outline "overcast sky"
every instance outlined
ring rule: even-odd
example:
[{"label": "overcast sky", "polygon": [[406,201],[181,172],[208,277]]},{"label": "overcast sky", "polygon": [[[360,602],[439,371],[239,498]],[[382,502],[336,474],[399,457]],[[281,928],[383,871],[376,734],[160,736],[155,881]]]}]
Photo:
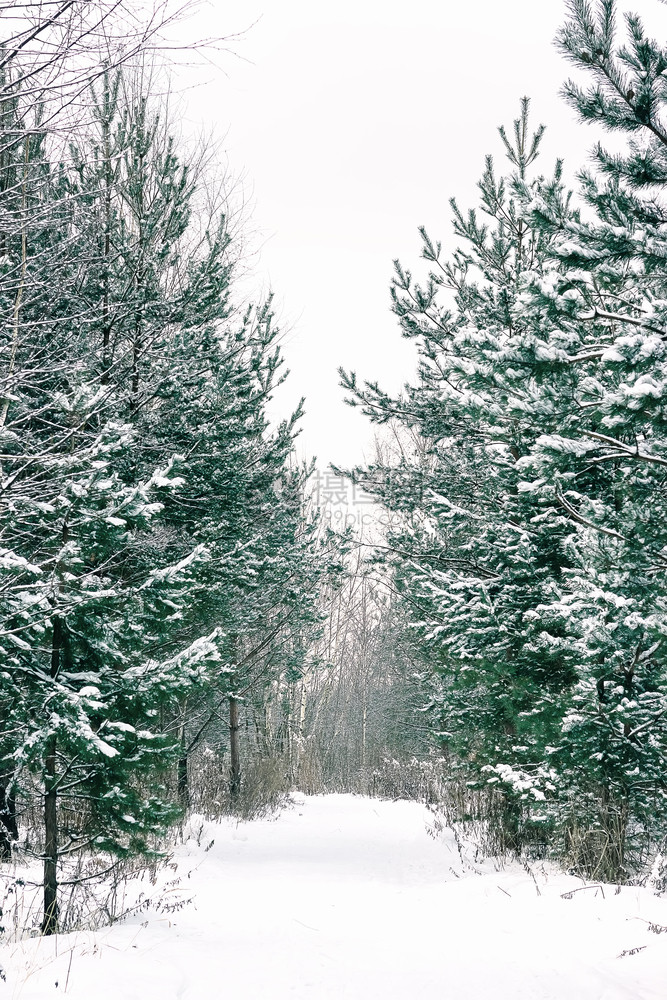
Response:
[{"label": "overcast sky", "polygon": [[[577,122],[558,94],[571,69],[552,43],[565,11],[564,0],[340,0],[327,4],[309,0],[215,0],[200,11],[192,27],[200,35],[228,35],[248,29],[234,45],[236,56],[220,55],[204,83],[188,94],[186,118],[222,134],[232,172],[243,175],[259,252],[254,264],[257,287],[274,289],[285,334],[284,352],[292,375],[276,401],[277,411],[284,411],[303,394],[308,402],[300,443],[303,452],[317,455],[319,465],[355,463],[371,452],[373,430],[363,417],[343,405],[335,369],[341,365],[394,391],[412,374],[414,348],[403,339],[388,306],[393,258],[418,271],[420,244],[417,229],[423,223],[435,239],[451,242],[449,198],[455,196],[463,208],[473,207],[486,152],[503,156],[495,128],[516,118],[521,95],[531,96],[533,123],[547,123],[542,166],[547,173],[556,156],[564,157],[572,175],[582,163],[596,136]],[[657,8],[653,26],[665,25],[664,9]]]}]

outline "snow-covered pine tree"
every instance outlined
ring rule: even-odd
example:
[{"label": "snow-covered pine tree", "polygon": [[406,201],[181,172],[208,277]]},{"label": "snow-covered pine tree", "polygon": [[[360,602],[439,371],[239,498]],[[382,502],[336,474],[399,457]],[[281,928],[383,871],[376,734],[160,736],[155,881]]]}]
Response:
[{"label": "snow-covered pine tree", "polygon": [[569,600],[555,612],[579,636],[578,684],[552,759],[580,814],[571,825],[572,850],[586,869],[623,874],[637,840],[650,841],[664,828],[667,686],[664,568],[666,538],[664,493],[667,450],[664,397],[666,317],[664,190],[667,179],[666,49],[650,38],[637,14],[625,15],[626,40],[617,39],[617,4],[604,0],[596,6],[573,0],[558,42],[568,58],[594,78],[591,87],[568,81],[564,95],[582,119],[630,136],[626,152],[610,153],[599,143],[593,153],[594,168],[580,174],[582,196],[588,210],[579,218],[567,217],[556,191],[543,191],[536,199],[524,192],[530,217],[550,238],[550,256],[543,278],[532,282],[523,305],[545,335],[555,328],[572,334],[571,346],[561,359],[572,371],[573,390],[557,434],[540,437],[525,464],[527,489],[544,498],[550,495],[578,527],[573,542],[576,557],[568,579]]},{"label": "snow-covered pine tree", "polygon": [[[14,237],[20,277],[8,340],[12,388],[4,407],[3,495],[7,517],[3,526],[3,698],[13,714],[4,749],[15,770],[36,772],[44,784],[45,882],[44,931],[57,927],[56,869],[59,856],[92,844],[121,853],[147,847],[149,834],[161,830],[172,811],[166,802],[138,786],[143,771],[155,775],[164,762],[154,722],[162,696],[183,679],[185,650],[177,657],[156,657],[155,643],[167,608],[183,595],[190,559],[172,567],[148,567],[142,557],[142,538],[154,531],[151,520],[160,508],[159,495],[169,488],[169,465],[155,464],[130,483],[119,472],[130,459],[136,435],[117,405],[110,388],[101,383],[95,339],[95,311],[81,293],[81,273],[92,260],[77,219],[81,207],[65,166],[52,168],[44,154],[30,164],[42,180],[21,190]],[[29,148],[40,149],[33,135]],[[67,840],[58,837],[58,823]]]},{"label": "snow-covered pine tree", "polygon": [[[123,473],[129,481],[158,458],[168,462],[177,453],[184,483],[167,498],[159,518],[158,548],[150,553],[149,562],[185,559],[195,546],[207,553],[190,582],[187,606],[169,618],[168,644],[194,640],[216,624],[223,669],[209,678],[207,698],[184,699],[180,716],[180,782],[182,799],[186,801],[187,754],[206,733],[205,719],[216,720],[222,699],[236,716],[240,697],[249,691],[266,691],[282,669],[296,670],[309,645],[302,633],[317,626],[319,583],[339,565],[335,544],[320,537],[316,519],[305,513],[304,490],[309,471],[294,464],[292,452],[301,408],[277,429],[270,429],[265,407],[284,376],[271,300],[240,313],[230,294],[237,253],[223,209],[196,218],[202,182],[195,168],[181,163],[164,112],[144,97],[145,76],[136,83],[107,73],[95,102],[96,130],[92,143],[75,153],[82,189],[93,192],[86,206],[89,240],[98,242],[98,268],[88,269],[88,298],[98,298],[102,382],[119,395],[136,435],[131,464]],[[234,717],[229,721],[232,740],[237,731]]]},{"label": "snow-covered pine tree", "polygon": [[[136,55],[164,24],[165,12],[154,12],[147,24],[123,21],[124,3],[86,3],[5,5],[1,13],[4,35],[0,85],[2,258],[0,279],[3,319],[0,338],[3,366],[0,388],[2,531],[1,696],[5,722],[2,734],[2,820],[10,836],[17,834],[13,806],[15,790],[28,794],[24,771],[31,768],[44,783],[45,883],[44,931],[51,932],[57,926],[56,863],[64,845],[58,841],[58,821],[66,838],[65,850],[78,850],[93,837],[97,845],[122,851],[145,845],[150,829],[160,829],[170,808],[135,785],[144,770],[155,772],[159,739],[131,724],[154,719],[161,694],[171,690],[173,675],[183,676],[182,657],[147,661],[134,676],[129,668],[145,620],[163,619],[167,591],[182,592],[186,566],[175,567],[161,584],[159,602],[155,576],[129,577],[136,537],[153,530],[151,522],[169,480],[157,462],[143,478],[129,484],[116,470],[132,447],[132,429],[122,418],[93,366],[98,346],[86,337],[97,321],[95,306],[81,293],[82,279],[94,258],[93,245],[82,240],[82,193],[75,182],[64,146],[78,131],[90,84],[104,71],[98,44],[103,35],[106,57],[117,66]],[[56,808],[68,799],[77,809]]]},{"label": "snow-covered pine tree", "polygon": [[424,256],[433,266],[425,289],[398,266],[393,299],[405,333],[418,341],[421,381],[400,400],[389,400],[373,385],[360,390],[351,376],[344,381],[375,419],[397,419],[418,432],[426,451],[414,465],[355,474],[384,501],[405,515],[405,530],[388,539],[395,552],[396,580],[413,609],[411,618],[429,659],[425,673],[442,740],[465,771],[501,788],[515,808],[504,811],[510,846],[520,847],[528,819],[558,825],[570,858],[580,869],[618,879],[627,875],[626,834],[631,819],[642,840],[655,833],[663,745],[658,737],[664,687],[656,651],[662,616],[660,590],[652,585],[661,544],[659,535],[646,547],[646,469],[635,476],[605,447],[603,415],[597,408],[601,394],[618,401],[622,386],[605,345],[613,301],[637,302],[629,265],[601,267],[595,284],[565,260],[572,235],[586,230],[560,183],[560,167],[551,181],[526,176],[541,133],[528,143],[526,102],[511,145],[501,132],[514,173],[497,181],[490,160],[480,186],[485,223],[473,212],[465,218],[453,203],[457,236],[467,241],[450,262],[441,262],[441,249],[424,236]]},{"label": "snow-covered pine tree", "polygon": [[318,586],[332,563],[331,545],[318,541],[316,521],[304,514],[303,489],[307,471],[293,466],[291,454],[299,414],[272,432],[265,407],[279,378],[281,361],[270,303],[238,313],[230,298],[235,253],[223,211],[201,216],[201,179],[179,159],[164,107],[158,111],[128,75],[109,70],[92,90],[92,122],[72,133],[68,156],[53,166],[48,141],[38,165],[41,187],[29,186],[30,198],[42,200],[25,225],[20,184],[14,240],[25,252],[27,277],[6,346],[17,358],[5,404],[4,495],[12,516],[3,532],[3,701],[15,722],[3,735],[4,758],[24,796],[29,771],[37,775],[45,792],[45,932],[57,929],[57,868],[62,857],[90,846],[117,854],[150,849],[151,839],[175,814],[175,801],[165,788],[171,762],[188,742],[189,705],[209,712],[221,698],[236,704],[251,682],[265,685],[282,670],[297,673],[307,654],[309,635],[319,622]]},{"label": "snow-covered pine tree", "polygon": [[[516,309],[524,274],[540,268],[548,240],[537,227],[527,225],[512,189],[512,177],[498,177],[490,156],[480,185],[481,211],[464,215],[453,200],[455,234],[463,242],[450,261],[443,260],[441,248],[422,230],[423,254],[431,269],[423,288],[398,263],[391,295],[404,335],[416,341],[420,360],[418,382],[397,399],[390,399],[373,384],[360,388],[353,376],[344,376],[343,384],[375,422],[394,421],[407,428],[417,444],[412,461],[355,471],[354,476],[404,521],[401,530],[390,531],[387,542],[396,582],[421,644],[439,739],[467,773],[483,777],[485,768],[500,766],[527,774],[541,768],[545,745],[553,736],[554,712],[534,712],[546,699],[558,701],[575,677],[571,657],[540,639],[540,626],[527,624],[526,616],[539,604],[553,599],[566,558],[560,547],[566,527],[545,522],[520,490],[519,459],[529,451],[538,433],[531,410],[541,363],[536,368],[532,340]],[[547,185],[560,189],[560,165],[550,181],[532,175],[544,129],[530,135],[525,100],[511,140],[501,128],[500,135],[516,177],[536,193]],[[512,846],[520,846],[521,806],[511,802],[504,834]]]},{"label": "snow-covered pine tree", "polygon": [[[340,557],[335,539],[320,532],[316,514],[307,509],[304,497],[309,470],[293,460],[294,437],[300,410],[275,430],[269,427],[265,406],[282,374],[277,331],[269,304],[246,313],[242,327],[231,327],[211,368],[184,388],[188,403],[180,408],[177,425],[162,423],[188,457],[186,482],[167,503],[164,510],[171,531],[204,545],[211,558],[198,569],[188,612],[181,624],[187,635],[201,630],[208,621],[220,627],[219,650],[224,669],[210,683],[204,696],[184,703],[181,718],[181,788],[185,798],[188,754],[216,727],[223,707],[227,706],[232,754],[231,787],[234,797],[240,789],[240,752],[237,743],[240,705],[249,700],[263,705],[279,678],[297,678],[322,619],[318,593],[330,576],[340,574]],[[197,354],[200,360],[207,356],[202,348]]]}]

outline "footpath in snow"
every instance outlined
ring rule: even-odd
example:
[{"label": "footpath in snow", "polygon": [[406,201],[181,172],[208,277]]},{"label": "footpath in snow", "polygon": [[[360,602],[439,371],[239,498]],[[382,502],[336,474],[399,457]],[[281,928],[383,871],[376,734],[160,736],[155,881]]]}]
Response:
[{"label": "footpath in snow", "polygon": [[[537,863],[528,872],[518,865],[498,869],[491,861],[478,864],[462,860],[451,832],[429,837],[430,813],[418,804],[335,795],[307,798],[300,796],[276,818],[248,823],[191,821],[192,838],[174,851],[178,870],[164,872],[162,895],[176,904],[172,912],[146,910],[104,930],[5,944],[2,959],[7,981],[0,983],[0,1000],[46,1000],[63,996],[76,1000],[415,1000],[664,1000],[667,996],[667,933],[655,933],[655,926],[667,926],[667,901],[639,888],[592,887]],[[179,899],[193,901],[178,910]],[[160,886],[149,889],[157,899]]]}]

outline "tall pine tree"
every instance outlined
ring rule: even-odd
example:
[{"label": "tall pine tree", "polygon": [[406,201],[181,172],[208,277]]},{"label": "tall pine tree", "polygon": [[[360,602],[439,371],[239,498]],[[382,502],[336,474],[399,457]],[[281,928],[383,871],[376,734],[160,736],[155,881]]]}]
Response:
[{"label": "tall pine tree", "polygon": [[480,186],[484,223],[475,211],[465,217],[453,202],[455,232],[465,242],[449,262],[424,232],[424,255],[432,269],[423,289],[398,264],[392,297],[405,334],[417,340],[421,360],[418,383],[396,401],[346,375],[343,382],[375,420],[397,419],[418,433],[427,456],[407,468],[357,470],[355,475],[403,517],[404,529],[390,538],[397,583],[412,610],[412,621],[427,656],[425,674],[440,739],[465,775],[504,791],[504,841],[518,849],[528,834],[543,840],[555,826],[561,839],[555,844],[580,870],[622,879],[641,856],[628,857],[627,831],[632,827],[637,849],[659,831],[664,801],[662,780],[664,675],[659,652],[663,627],[661,590],[655,575],[662,546],[658,500],[652,537],[647,539],[647,499],[656,484],[647,478],[645,459],[631,464],[629,441],[621,436],[612,455],[602,399],[618,421],[620,405],[635,415],[643,410],[641,378],[625,385],[607,339],[615,302],[638,303],[632,262],[615,253],[601,265],[592,282],[582,270],[576,253],[589,229],[562,188],[559,166],[552,179],[530,178],[528,170],[538,151],[541,130],[529,139],[526,101],[511,144],[500,130],[513,173],[498,180],[490,159]]}]

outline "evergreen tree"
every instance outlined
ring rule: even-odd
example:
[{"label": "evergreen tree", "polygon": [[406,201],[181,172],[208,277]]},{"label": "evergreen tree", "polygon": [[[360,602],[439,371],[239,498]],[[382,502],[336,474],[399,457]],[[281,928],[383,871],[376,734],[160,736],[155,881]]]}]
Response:
[{"label": "evergreen tree", "polygon": [[665,282],[659,247],[665,238],[660,199],[665,179],[664,87],[661,79],[667,65],[664,49],[648,37],[638,16],[626,14],[627,42],[616,42],[616,3],[604,1],[595,10],[585,3],[570,3],[570,16],[558,39],[566,55],[595,78],[589,89],[568,81],[564,94],[583,119],[631,135],[627,153],[610,154],[598,143],[593,159],[598,171],[580,174],[582,198],[589,209],[581,219],[567,219],[553,191],[526,203],[534,221],[553,238],[547,281],[531,285],[526,299],[529,310],[542,324],[578,330],[576,349],[566,363],[575,370],[579,387],[557,436],[542,436],[526,464],[528,487],[536,494],[556,496],[578,527],[577,560],[569,585],[573,596],[568,618],[576,620],[580,649],[579,681],[566,720],[558,770],[567,773],[573,797],[594,799],[597,816],[579,838],[587,867],[594,867],[593,857],[610,855],[609,870],[623,872],[627,867],[627,831],[653,838],[664,827],[667,669],[664,650],[665,600],[662,569],[665,541],[664,477],[665,425],[663,397]]},{"label": "evergreen tree", "polygon": [[[57,927],[56,867],[59,854],[91,844],[121,852],[147,847],[149,834],[161,830],[173,809],[139,787],[142,772],[155,772],[160,744],[153,721],[162,698],[185,679],[186,661],[197,660],[204,647],[179,650],[177,657],[155,656],[155,644],[170,610],[185,594],[189,568],[199,553],[172,565],[147,565],[142,540],[154,532],[153,519],[160,508],[159,497],[170,487],[169,464],[160,458],[131,481],[121,473],[137,444],[136,428],[124,418],[117,393],[100,378],[95,340],[96,310],[90,307],[80,275],[91,261],[79,221],[83,203],[65,165],[54,168],[43,157],[35,165],[44,182],[26,186],[30,199],[42,198],[43,214],[21,194],[19,229],[22,287],[12,326],[13,391],[5,406],[4,495],[8,517],[4,526],[3,635],[6,698],[15,714],[6,749],[14,768],[35,770],[42,778],[45,794],[45,932]],[[58,821],[69,839],[58,842]]]},{"label": "evergreen tree", "polygon": [[[196,208],[202,180],[178,158],[164,108],[159,114],[129,74],[108,70],[92,92],[92,122],[73,131],[67,156],[55,161],[48,131],[33,132],[4,157],[5,266],[0,287],[6,314],[2,348],[8,360],[3,398],[3,497],[5,504],[0,567],[3,708],[13,723],[2,732],[5,828],[14,834],[11,806],[15,793],[28,794],[27,773],[36,774],[44,793],[44,931],[51,934],[58,926],[57,873],[61,857],[92,847],[118,855],[147,851],[179,810],[168,790],[170,766],[181,751],[173,724],[187,704],[240,695],[246,680],[240,667],[252,651],[266,659],[288,649],[280,662],[298,671],[312,629],[318,623],[317,590],[330,558],[315,538],[315,522],[305,516],[301,497],[307,470],[292,469],[291,454],[299,413],[272,432],[265,406],[282,373],[270,303],[240,314],[230,298],[235,251],[222,210],[203,221]],[[15,136],[16,106],[5,102],[5,134]]]},{"label": "evergreen tree", "polygon": [[[553,594],[563,561],[550,525],[532,524],[528,503],[518,488],[521,476],[517,464],[536,436],[529,407],[535,368],[525,356],[530,352],[529,335],[516,315],[523,274],[541,266],[546,244],[539,229],[526,225],[511,187],[512,178],[498,177],[490,156],[480,186],[485,223],[474,210],[465,216],[453,201],[455,235],[466,241],[450,262],[442,262],[441,249],[422,229],[423,255],[431,266],[427,285],[421,288],[398,263],[391,298],[405,335],[417,341],[420,357],[419,382],[393,401],[372,384],[361,390],[352,376],[343,381],[375,421],[392,419],[407,427],[421,444],[412,464],[356,471],[355,476],[403,518],[404,528],[388,535],[397,588],[404,594],[424,652],[438,664],[432,696],[438,707],[442,741],[467,768],[472,760],[476,773],[504,761],[528,769],[541,761],[546,732],[530,734],[522,720],[548,687],[556,697],[572,679],[572,665],[539,644],[526,642],[524,615]],[[528,181],[531,166],[538,154],[543,128],[531,136],[528,130],[528,103],[524,101],[512,142],[501,129],[505,151],[519,178],[535,191],[548,183],[541,178]],[[560,166],[550,184],[560,184]],[[519,760],[511,747],[522,746]]]},{"label": "evergreen tree", "polygon": [[[505,790],[505,841],[517,849],[534,824],[558,825],[574,865],[616,879],[627,875],[626,834],[631,817],[635,833],[654,836],[663,808],[662,789],[664,672],[657,654],[662,627],[662,599],[655,581],[662,527],[647,545],[645,500],[656,484],[607,449],[602,396],[618,417],[620,398],[628,398],[605,341],[613,301],[637,302],[631,262],[602,265],[592,283],[572,265],[572,239],[588,230],[561,185],[559,165],[552,179],[529,178],[528,170],[538,151],[541,129],[529,140],[526,101],[512,142],[500,131],[514,174],[497,180],[490,158],[480,186],[485,223],[473,211],[465,218],[453,201],[455,232],[466,242],[448,263],[424,231],[424,256],[433,268],[423,289],[398,264],[392,299],[405,334],[418,342],[421,360],[418,384],[393,401],[372,384],[360,389],[352,375],[343,380],[374,420],[396,419],[417,431],[427,457],[406,468],[357,470],[355,476],[404,518],[404,529],[389,538],[398,585],[412,608],[412,621],[429,661],[425,676],[441,739],[465,773]],[[656,501],[656,525],[664,523]]]}]

